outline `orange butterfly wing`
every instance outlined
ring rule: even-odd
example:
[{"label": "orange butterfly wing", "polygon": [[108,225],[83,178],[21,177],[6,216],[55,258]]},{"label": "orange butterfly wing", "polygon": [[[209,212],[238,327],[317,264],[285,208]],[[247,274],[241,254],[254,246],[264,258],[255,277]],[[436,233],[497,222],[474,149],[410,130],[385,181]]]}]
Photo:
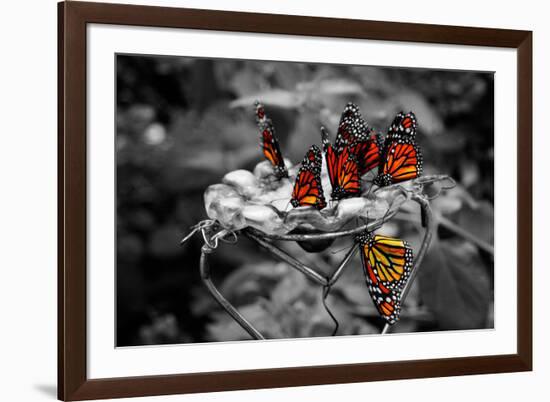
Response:
[{"label": "orange butterfly wing", "polygon": [[394,119],[388,130],[388,136],[397,135],[406,135],[410,137],[416,137],[417,120],[415,114],[412,112],[405,114],[403,112],[399,112]]},{"label": "orange butterfly wing", "polygon": [[354,104],[350,102],[346,106],[341,116],[335,141],[335,146],[338,152],[342,152],[343,148],[350,145],[355,141],[356,137],[368,129],[366,124],[362,117],[358,107]]},{"label": "orange butterfly wing", "polygon": [[274,171],[274,175],[279,179],[284,177],[288,177],[288,174],[280,148],[271,119],[267,118],[263,104],[256,102],[256,120],[261,133],[261,145],[264,157],[272,164]]},{"label": "orange butterfly wing", "polygon": [[413,142],[409,143],[403,142],[391,142],[386,150],[386,159],[383,165],[382,172],[383,175],[390,175],[392,183],[395,183],[416,178],[421,175],[422,169],[422,158],[418,146]]},{"label": "orange butterfly wing", "polygon": [[366,139],[359,139],[351,145],[351,152],[357,156],[359,168],[359,176],[362,176],[371,170],[379,166],[381,158],[381,154],[383,146],[382,136],[379,134],[373,133]]},{"label": "orange butterfly wing", "polygon": [[413,253],[408,243],[402,240],[364,232],[357,237],[361,247],[361,255],[365,277],[370,295],[379,313],[389,324],[393,324],[399,319],[401,294],[412,269]]},{"label": "orange butterfly wing", "polygon": [[423,168],[423,158],[419,147],[415,141],[417,124],[415,114],[411,112],[407,114],[398,113],[388,130],[388,135],[385,142],[382,161],[379,166],[379,174],[374,183],[380,186],[386,186],[408,180],[414,179],[421,176]]},{"label": "orange butterfly wing", "polygon": [[326,202],[323,191],[320,178],[321,162],[321,152],[317,146],[313,145],[305,156],[299,171],[297,175],[291,198],[291,203],[293,207],[306,206],[312,206],[318,209],[322,209],[326,207]]},{"label": "orange butterfly wing", "polygon": [[294,207],[303,206],[312,206],[322,210],[326,205],[319,178],[311,171],[307,170],[299,172],[293,191],[291,202]]},{"label": "orange butterfly wing", "polygon": [[338,154],[330,143],[323,141],[325,156],[329,178],[333,189],[337,182],[338,171],[339,165],[339,158]]},{"label": "orange butterfly wing", "polygon": [[358,161],[355,155],[350,152],[350,147],[346,146],[339,152],[330,144],[326,131],[322,128],[323,143],[328,173],[332,188],[331,195],[333,199],[341,199],[360,195],[361,190],[360,185],[360,181]]},{"label": "orange butterfly wing", "polygon": [[333,188],[333,193],[338,194],[338,198],[344,198],[352,196],[356,196],[360,194],[360,182],[358,162],[356,156],[350,153],[349,147],[345,147],[343,151],[338,155],[337,172],[337,183],[336,188]]}]

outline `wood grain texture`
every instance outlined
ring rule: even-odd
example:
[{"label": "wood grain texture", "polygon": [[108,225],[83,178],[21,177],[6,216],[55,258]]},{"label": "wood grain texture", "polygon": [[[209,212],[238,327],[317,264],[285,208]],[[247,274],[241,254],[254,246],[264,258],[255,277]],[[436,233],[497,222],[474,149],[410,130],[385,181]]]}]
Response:
[{"label": "wood grain texture", "polygon": [[517,147],[517,158],[518,162],[517,173],[518,186],[517,191],[517,224],[518,230],[517,251],[518,259],[517,274],[518,280],[517,287],[518,309],[517,313],[518,337],[518,354],[528,367],[532,370],[532,240],[532,109],[532,33],[528,32],[525,36],[517,51],[518,61],[517,72],[518,76],[517,109],[518,120]]}]

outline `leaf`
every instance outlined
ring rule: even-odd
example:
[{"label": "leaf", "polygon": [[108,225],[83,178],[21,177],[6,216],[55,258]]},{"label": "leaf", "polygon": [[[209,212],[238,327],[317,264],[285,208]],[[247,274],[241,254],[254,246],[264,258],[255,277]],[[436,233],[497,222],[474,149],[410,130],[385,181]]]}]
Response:
[{"label": "leaf", "polygon": [[426,305],[435,314],[439,329],[464,329],[485,328],[491,299],[491,284],[487,272],[475,246],[462,240],[455,239],[446,241],[435,240],[430,250],[421,266],[418,279],[421,297]]},{"label": "leaf", "polygon": [[467,204],[461,209],[458,215],[458,225],[477,237],[490,244],[494,244],[494,213],[493,206],[487,201],[480,201],[474,207]]},{"label": "leaf", "polygon": [[[370,307],[372,306],[374,312],[374,305],[372,305],[372,300],[369,295],[367,286],[365,282],[364,278],[360,278],[361,280],[357,282],[346,283],[345,286],[339,286],[338,289],[342,294],[345,300],[352,305],[363,307],[367,306]],[[362,269],[359,266],[358,269]]]},{"label": "leaf", "polygon": [[278,89],[275,89],[270,91],[266,91],[248,96],[242,97],[233,101],[228,105],[232,108],[241,107],[251,108],[257,99],[266,105],[273,106],[277,106],[284,109],[296,109],[304,104],[305,98],[303,95],[290,91]]},{"label": "leaf", "polygon": [[432,201],[432,208],[440,214],[445,215],[453,214],[461,209],[463,205],[463,200],[454,192],[448,192],[441,195]]},{"label": "leaf", "polygon": [[480,168],[478,162],[469,159],[465,159],[460,162],[460,175],[462,179],[461,181],[463,186],[467,188],[476,185],[480,180]]},{"label": "leaf", "polygon": [[232,302],[236,304],[256,299],[259,295],[266,294],[284,275],[288,274],[289,270],[284,264],[278,263],[267,262],[263,263],[257,263],[244,265],[227,276],[220,287],[220,291]]},{"label": "leaf", "polygon": [[318,144],[320,140],[320,136],[319,123],[315,116],[311,114],[300,114],[296,120],[296,126],[290,136],[285,154],[292,160],[301,160],[304,154],[304,150],[306,150],[313,144]]},{"label": "leaf", "polygon": [[[276,318],[268,312],[260,302],[239,307],[239,312],[261,333],[268,338],[275,339],[286,338],[287,336],[282,330],[280,324]],[[207,326],[210,340],[218,341],[239,340],[250,339],[250,337],[240,325],[235,321],[224,311],[215,314],[216,321]]]},{"label": "leaf", "polygon": [[306,282],[306,277],[302,274],[298,272],[289,270],[286,276],[283,277],[271,292],[271,299],[274,305],[278,306],[292,303],[300,297],[305,292],[308,285]]},{"label": "leaf", "polygon": [[462,151],[467,144],[467,140],[464,132],[457,130],[449,130],[440,133],[432,138],[431,137],[430,146],[436,151],[448,155],[456,155],[457,153]]},{"label": "leaf", "polygon": [[331,79],[326,79],[319,81],[306,82],[298,84],[298,90],[306,92],[311,92],[311,96],[327,96],[350,95],[357,95],[362,93],[362,87],[357,82],[342,78],[335,78]]}]

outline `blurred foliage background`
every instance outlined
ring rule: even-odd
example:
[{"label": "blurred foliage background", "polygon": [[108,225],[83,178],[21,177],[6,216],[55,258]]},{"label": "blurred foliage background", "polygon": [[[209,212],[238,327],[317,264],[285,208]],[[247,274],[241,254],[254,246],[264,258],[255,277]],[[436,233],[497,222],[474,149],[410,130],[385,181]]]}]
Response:
[{"label": "blurred foliage background", "polygon": [[[206,218],[202,198],[204,189],[230,171],[239,168],[251,169],[261,158],[258,132],[254,122],[253,101],[261,99],[274,122],[284,155],[297,164],[310,144],[320,144],[319,125],[326,125],[334,137],[340,114],[349,100],[358,104],[369,125],[384,133],[396,112],[414,110],[419,121],[419,141],[424,154],[425,174],[447,174],[456,179],[459,185],[432,202],[438,226],[437,234],[405,304],[395,332],[428,331],[493,327],[493,73],[486,73],[298,63],[121,55],[117,57],[117,138],[117,346],[249,339],[248,335],[220,309],[200,282],[198,265],[201,242],[198,236],[180,247],[179,242],[193,224]],[[321,289],[286,265],[275,260],[243,237],[236,246],[222,245],[211,257],[213,278],[230,301],[269,338],[329,336],[334,325],[321,304]],[[348,268],[327,299],[340,324],[339,335],[379,333],[382,326],[366,288],[358,258]],[[404,238],[417,250],[422,233],[417,204],[409,205],[379,232]],[[311,254],[288,242],[280,245],[303,261],[329,273],[351,245],[351,238],[335,243],[327,252]]]}]

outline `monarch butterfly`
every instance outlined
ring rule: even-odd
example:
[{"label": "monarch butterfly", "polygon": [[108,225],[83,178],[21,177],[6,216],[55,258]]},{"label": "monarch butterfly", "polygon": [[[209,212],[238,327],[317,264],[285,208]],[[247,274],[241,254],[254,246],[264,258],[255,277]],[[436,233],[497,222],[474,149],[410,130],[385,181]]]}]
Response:
[{"label": "monarch butterfly", "polygon": [[382,160],[379,166],[378,176],[375,178],[374,183],[380,186],[385,186],[419,177],[422,173],[423,167],[423,161],[420,149],[416,142],[416,130],[417,126],[416,117],[412,111],[405,115],[401,112],[397,114],[389,128],[382,153]]},{"label": "monarch butterfly", "polygon": [[394,238],[378,235],[365,231],[358,235],[356,241],[361,245],[361,255],[363,270],[370,295],[380,315],[385,319],[388,324],[394,324],[399,318],[401,306],[401,293],[412,269],[413,253],[412,249],[406,241]]},{"label": "monarch butterfly", "polygon": [[358,160],[355,154],[350,151],[350,146],[344,146],[340,152],[334,148],[328,139],[328,135],[323,126],[321,129],[323,147],[327,164],[328,173],[332,188],[331,198],[337,200],[360,195],[360,184],[359,167]]},{"label": "monarch butterfly", "polygon": [[312,145],[306,154],[303,160],[297,175],[290,202],[293,207],[306,206],[312,206],[320,210],[326,207],[326,202],[324,196],[320,177],[321,167],[321,151],[316,145]]},{"label": "monarch butterfly", "polygon": [[288,177],[288,172],[286,168],[282,154],[280,150],[279,143],[275,135],[274,128],[271,119],[267,118],[264,107],[260,102],[256,101],[255,103],[256,113],[256,120],[261,133],[261,138],[260,138],[262,150],[265,158],[270,161],[273,167],[275,177],[278,179]]},{"label": "monarch butterfly", "polygon": [[364,137],[368,130],[368,126],[362,117],[358,106],[350,102],[346,106],[341,116],[335,141],[335,147],[338,152],[343,152],[344,147],[348,146],[357,141],[360,136]]},{"label": "monarch butterfly", "polygon": [[366,173],[379,165],[380,158],[383,142],[382,136],[371,129],[362,117],[360,112],[358,106],[350,102],[347,104],[341,117],[335,142],[335,147],[338,153],[342,153],[346,146],[350,146],[350,153],[355,155],[357,159],[359,174],[359,178]]},{"label": "monarch butterfly", "polygon": [[399,112],[394,119],[388,130],[388,135],[400,135],[405,134],[410,136],[415,137],[416,135],[417,122],[416,117],[413,112],[410,112],[405,115],[403,112]]}]

